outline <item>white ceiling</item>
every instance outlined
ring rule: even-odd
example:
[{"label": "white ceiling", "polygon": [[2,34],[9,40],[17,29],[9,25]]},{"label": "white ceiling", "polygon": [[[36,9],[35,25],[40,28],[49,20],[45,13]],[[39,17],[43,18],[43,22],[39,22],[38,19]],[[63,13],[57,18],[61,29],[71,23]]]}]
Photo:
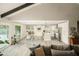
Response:
[{"label": "white ceiling", "polygon": [[43,3],[39,4],[31,8],[28,9],[28,11],[26,7],[25,10],[19,13],[14,15],[15,16],[9,16],[11,20],[13,19],[14,21],[14,19],[18,20],[22,19],[21,20],[25,19],[26,20],[49,20],[56,19],[54,20],[59,19],[68,19],[68,17],[75,17],[79,16],[79,4],[71,3]]},{"label": "white ceiling", "polygon": [[0,3],[0,14],[4,13],[17,7],[25,3]]},{"label": "white ceiling", "polygon": [[[9,20],[18,22],[23,23],[29,23],[28,20],[30,20],[32,24],[33,22],[34,24],[34,19],[37,24],[38,23],[40,22],[41,23],[40,21],[43,20],[60,20],[58,19],[62,20],[65,19],[65,20],[69,18],[67,17],[77,17],[79,14],[79,4],[70,4],[64,3],[66,4],[62,3],[64,4],[54,3],[46,3],[48,4],[41,3],[43,4],[39,4],[31,8],[25,8],[23,11],[18,13],[13,13],[16,15],[12,15],[8,16]],[[0,9],[2,9],[2,12],[0,11],[2,13],[16,7],[22,4],[18,4],[16,3],[15,4],[1,4],[4,6],[3,8],[0,3],[0,6],[1,6]],[[39,21],[36,21],[37,20],[41,20]],[[45,22],[42,22],[42,24],[43,23]],[[56,23],[56,22],[52,22],[55,23]],[[60,21],[57,22],[58,23]],[[7,7],[9,8],[6,8]]]},{"label": "white ceiling", "polygon": [[[48,15],[52,9],[52,11],[58,11],[56,12],[60,11],[59,12],[67,13],[66,11],[68,11],[68,13],[71,13],[73,12],[74,14],[77,13],[77,12],[79,8],[79,4],[75,4],[69,3],[71,4],[63,3],[59,4],[61,3],[50,3],[48,4],[44,3],[46,4],[42,3],[44,4],[38,4],[36,7],[30,8],[28,11],[26,7],[24,11],[23,9],[23,11],[18,13],[18,14],[16,12],[14,18],[16,15],[26,14],[24,13],[29,14],[27,13],[31,14],[35,14],[36,12],[36,14],[42,12],[43,12],[47,13],[47,11],[49,12]],[[0,3],[0,14],[4,13],[17,7],[25,3]],[[12,17],[14,16],[9,15]],[[74,10],[75,10],[75,11],[74,12]],[[39,11],[39,12],[38,13],[38,11]],[[64,11],[66,12],[63,12]],[[45,12],[45,11],[46,11],[46,12]]]}]

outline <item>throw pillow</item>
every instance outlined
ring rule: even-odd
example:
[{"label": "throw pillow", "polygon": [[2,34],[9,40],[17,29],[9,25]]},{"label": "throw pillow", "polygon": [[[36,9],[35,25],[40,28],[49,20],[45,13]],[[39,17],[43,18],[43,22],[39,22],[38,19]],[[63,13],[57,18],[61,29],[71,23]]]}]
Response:
[{"label": "throw pillow", "polygon": [[44,47],[38,47],[40,48],[36,48],[34,51],[36,56],[45,56],[45,54],[43,48]]}]

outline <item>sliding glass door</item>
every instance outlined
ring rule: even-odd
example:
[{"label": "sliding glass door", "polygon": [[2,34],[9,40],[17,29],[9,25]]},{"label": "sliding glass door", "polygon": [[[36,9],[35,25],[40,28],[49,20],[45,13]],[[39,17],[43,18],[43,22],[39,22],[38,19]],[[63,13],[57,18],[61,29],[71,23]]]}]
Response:
[{"label": "sliding glass door", "polygon": [[8,35],[9,27],[6,25],[0,25],[0,40],[4,41],[7,40],[8,40]]}]

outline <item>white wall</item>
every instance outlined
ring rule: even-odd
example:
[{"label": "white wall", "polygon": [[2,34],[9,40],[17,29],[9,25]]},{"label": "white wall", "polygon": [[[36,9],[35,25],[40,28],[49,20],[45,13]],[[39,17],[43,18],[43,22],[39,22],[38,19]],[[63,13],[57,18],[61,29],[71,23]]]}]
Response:
[{"label": "white wall", "polygon": [[73,27],[77,28],[77,22],[79,19],[78,17],[72,17],[70,18],[69,19],[69,30],[72,26]]},{"label": "white wall", "polygon": [[69,44],[69,39],[68,41],[69,37],[69,21],[67,21],[65,22],[57,25],[62,28],[61,31],[61,41],[62,41],[67,44]]}]

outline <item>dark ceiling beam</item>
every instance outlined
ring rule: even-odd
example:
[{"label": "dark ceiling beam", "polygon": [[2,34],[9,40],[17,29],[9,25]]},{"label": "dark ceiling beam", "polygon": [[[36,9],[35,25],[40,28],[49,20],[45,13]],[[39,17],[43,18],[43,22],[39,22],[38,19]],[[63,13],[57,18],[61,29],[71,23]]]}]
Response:
[{"label": "dark ceiling beam", "polygon": [[24,8],[25,8],[34,4],[35,3],[26,3],[22,5],[13,9],[2,14],[1,13],[1,18],[5,17],[11,14],[23,9]]}]

